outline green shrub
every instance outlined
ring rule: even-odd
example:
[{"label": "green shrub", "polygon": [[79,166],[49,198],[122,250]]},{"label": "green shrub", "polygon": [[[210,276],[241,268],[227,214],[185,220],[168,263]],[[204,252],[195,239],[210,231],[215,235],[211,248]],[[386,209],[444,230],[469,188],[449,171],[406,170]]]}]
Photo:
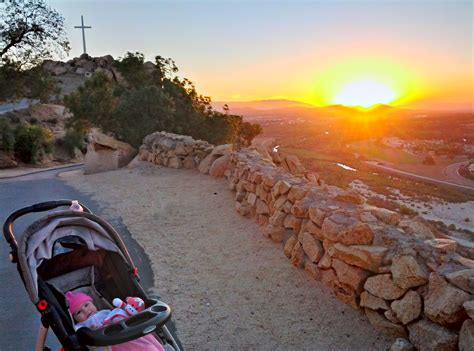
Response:
[{"label": "green shrub", "polygon": [[11,153],[13,152],[15,140],[13,128],[11,127],[9,122],[5,119],[4,118],[0,118],[0,150],[5,151],[3,152]]},{"label": "green shrub", "polygon": [[53,136],[48,130],[36,125],[21,124],[16,128],[15,133],[14,153],[17,158],[26,163],[36,163],[38,160],[41,153],[51,153],[53,149]]},{"label": "green shrub", "polygon": [[73,129],[68,129],[62,141],[62,144],[65,148],[69,155],[69,156],[74,157],[75,155],[75,150],[76,148],[82,151],[84,151],[85,145],[85,136],[84,132],[75,130]]},{"label": "green shrub", "polygon": [[56,80],[51,75],[44,71],[40,65],[35,66],[25,69],[21,62],[16,62],[6,59],[0,65],[0,101],[6,101],[26,97],[33,99],[38,99],[44,103],[50,101],[51,97],[59,94],[60,90]]}]

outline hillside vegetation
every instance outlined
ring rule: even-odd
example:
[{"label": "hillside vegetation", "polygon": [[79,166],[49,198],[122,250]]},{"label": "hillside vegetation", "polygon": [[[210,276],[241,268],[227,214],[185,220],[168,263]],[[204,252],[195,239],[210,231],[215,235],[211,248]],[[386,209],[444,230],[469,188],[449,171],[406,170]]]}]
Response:
[{"label": "hillside vegetation", "polygon": [[193,138],[205,140],[213,144],[234,143],[238,145],[249,145],[252,139],[262,131],[260,125],[244,122],[241,116],[214,111],[211,105],[211,98],[198,94],[192,82],[185,78],[181,79],[177,75],[178,69],[173,60],[156,56],[155,63],[145,62],[142,53],[129,53],[113,63],[120,73],[120,79],[115,80],[102,73],[95,74],[79,89],[65,97],[65,106],[74,114],[70,121],[70,127],[81,132],[91,127],[99,127],[105,132],[110,133],[119,139],[135,146],[140,146],[145,136],[156,131],[164,131],[192,136]]}]

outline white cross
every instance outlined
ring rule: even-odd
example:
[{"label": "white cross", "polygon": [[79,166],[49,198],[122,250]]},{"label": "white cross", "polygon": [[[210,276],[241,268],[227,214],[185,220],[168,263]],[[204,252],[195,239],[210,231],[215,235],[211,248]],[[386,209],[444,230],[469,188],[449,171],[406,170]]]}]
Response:
[{"label": "white cross", "polygon": [[93,28],[90,26],[84,26],[83,16],[81,14],[81,26],[76,26],[73,28],[81,28],[82,30],[83,46],[83,50],[85,54],[86,52],[86,48],[85,33],[84,29]]}]

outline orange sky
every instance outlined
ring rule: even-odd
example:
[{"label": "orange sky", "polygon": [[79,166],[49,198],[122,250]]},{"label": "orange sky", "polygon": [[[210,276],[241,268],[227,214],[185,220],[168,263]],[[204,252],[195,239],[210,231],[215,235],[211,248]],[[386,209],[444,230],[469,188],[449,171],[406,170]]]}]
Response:
[{"label": "orange sky", "polygon": [[[157,55],[173,58],[180,69],[181,76],[192,80],[200,93],[210,96],[215,101],[240,101],[279,98],[297,100],[319,105],[333,104],[351,86],[369,86],[355,83],[369,81],[393,93],[393,104],[421,107],[448,108],[472,107],[474,87],[473,44],[473,1],[446,0],[432,1],[356,1],[301,1],[297,0],[263,1],[159,1],[143,0],[114,2],[114,11],[110,11],[110,1],[96,2],[84,0],[52,0],[47,2],[65,16],[72,47],[71,56],[81,55],[82,39],[78,30],[74,29],[83,13],[87,25],[93,26],[87,33],[89,53],[94,56],[111,54],[115,57],[123,56],[126,51],[143,52],[148,60]],[[350,101],[376,101],[378,96],[370,91],[360,92],[356,88]]]}]

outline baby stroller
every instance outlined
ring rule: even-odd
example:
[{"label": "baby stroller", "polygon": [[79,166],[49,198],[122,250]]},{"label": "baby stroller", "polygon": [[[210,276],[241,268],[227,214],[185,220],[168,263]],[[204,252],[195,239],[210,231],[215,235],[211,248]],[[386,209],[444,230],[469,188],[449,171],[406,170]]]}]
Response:
[{"label": "baby stroller", "polygon": [[[18,271],[30,298],[40,313],[43,333],[39,333],[36,350],[50,350],[43,345],[48,328],[52,329],[65,351],[85,351],[92,347],[120,344],[152,333],[167,350],[179,351],[180,347],[165,324],[171,318],[171,310],[168,305],[147,295],[139,283],[138,271],[119,235],[109,223],[94,214],[84,205],[72,200],[60,200],[40,203],[17,210],[8,217],[3,228],[5,238],[11,247],[10,260],[17,265]],[[91,296],[98,308],[113,308],[111,302],[116,297],[123,299],[128,296],[141,297],[145,303],[145,310],[131,317],[95,330],[81,328],[76,331],[64,295],[65,291],[81,291]],[[31,224],[17,243],[13,231],[13,224],[18,218],[31,213],[48,211],[47,215]],[[59,210],[58,207],[69,207],[65,210]]]}]

